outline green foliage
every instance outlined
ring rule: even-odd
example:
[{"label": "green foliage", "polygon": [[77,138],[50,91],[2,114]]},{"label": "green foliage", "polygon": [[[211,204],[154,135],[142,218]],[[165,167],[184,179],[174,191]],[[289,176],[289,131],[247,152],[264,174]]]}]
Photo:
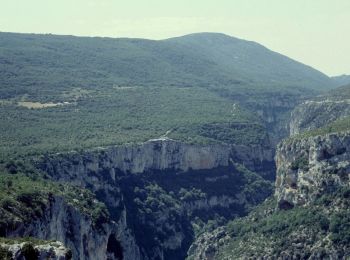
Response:
[{"label": "green foliage", "polygon": [[191,190],[188,190],[184,188],[181,188],[179,192],[179,196],[181,201],[192,201],[196,200],[205,199],[206,198],[206,194],[199,189],[197,189],[193,187]]},{"label": "green foliage", "polygon": [[332,85],[331,80],[323,74],[309,67],[289,59],[269,50],[258,44],[218,34],[198,34],[161,41],[154,41],[138,39],[127,39],[95,38],[63,36],[1,33],[0,42],[0,97],[5,98],[17,97],[24,95],[34,98],[40,93],[40,99],[44,101],[56,97],[58,93],[81,87],[88,89],[97,89],[110,88],[114,86],[133,86],[137,85],[154,86],[202,86],[209,87],[216,86],[245,87],[251,85],[261,89],[265,86],[304,87],[313,88],[328,87]]},{"label": "green foliage", "polygon": [[57,241],[49,240],[44,240],[32,237],[20,237],[10,238],[0,237],[0,243],[6,244],[8,245],[24,243],[28,243],[34,245],[34,246],[39,245],[49,244],[53,244]]},{"label": "green foliage", "polygon": [[[216,257],[218,259],[225,259],[228,257],[242,258],[247,257],[268,256],[272,258],[281,256],[282,252],[290,252],[297,253],[301,256],[308,256],[313,245],[327,241],[325,238],[329,237],[332,243],[331,245],[322,245],[328,247],[332,246],[339,249],[339,252],[345,252],[342,247],[348,248],[350,241],[350,217],[348,196],[350,195],[349,188],[345,187],[331,193],[326,193],[310,205],[302,207],[295,207],[289,210],[276,210],[276,203],[272,198],[266,201],[251,212],[248,217],[237,219],[230,222],[227,226],[227,231],[231,238],[227,243],[219,248]],[[300,246],[295,247],[296,243]]]},{"label": "green foliage", "polygon": [[307,157],[308,156],[303,156],[296,158],[291,164],[291,169],[297,171],[299,169],[304,170],[302,171],[307,171],[309,168],[309,161]]},{"label": "green foliage", "polygon": [[[255,117],[245,112],[232,114],[232,101],[222,98],[207,90],[198,88],[144,87],[133,87],[119,90],[114,89],[94,91],[88,96],[80,98],[76,103],[70,105],[39,109],[31,109],[10,105],[3,105],[0,110],[0,129],[2,136],[0,143],[0,152],[2,159],[8,161],[8,157],[16,158],[21,155],[33,155],[63,151],[67,151],[134,142],[140,142],[166,135],[171,138],[182,140],[186,142],[205,143],[213,142],[250,143],[263,143],[266,137],[266,133],[261,125],[245,123],[240,124],[235,122],[256,121]],[[210,134],[215,127],[215,135]]]},{"label": "green foliage", "polygon": [[[288,240],[288,235],[302,226],[312,229],[323,230],[328,230],[329,220],[323,216],[322,212],[319,212],[315,209],[299,208],[287,211],[277,211],[261,219],[256,219],[256,221],[251,221],[251,219],[242,219],[231,222],[228,226],[229,233],[233,236],[241,239],[246,236],[249,236],[253,233],[268,237],[279,238],[278,245],[275,246],[280,246],[279,250],[283,252],[283,247],[286,243],[284,239]],[[266,207],[266,204],[261,207]],[[255,215],[254,219],[258,217]]]},{"label": "green foliage", "polygon": [[171,196],[166,193],[159,185],[155,184],[151,184],[142,189],[136,187],[135,190],[137,198],[134,201],[138,204],[139,208],[138,209],[140,214],[145,214],[146,216],[150,215],[150,217],[153,215],[157,215],[157,212],[160,212],[164,210],[169,210],[169,211],[173,210],[176,212],[178,211],[180,206],[176,200]]},{"label": "green foliage", "polygon": [[133,193],[129,194],[131,200],[127,205],[128,209],[131,211],[128,213],[133,215],[133,219],[129,219],[130,225],[134,227],[135,236],[138,240],[139,244],[147,248],[151,248],[164,242],[171,236],[175,235],[176,230],[180,230],[190,236],[189,230],[190,226],[189,224],[181,213],[181,206],[178,200],[174,196],[174,194],[168,193],[156,183],[146,183],[143,185],[137,186],[133,189]]},{"label": "green foliage", "polygon": [[7,249],[0,246],[0,259],[5,260],[10,260],[14,259],[12,257],[12,253],[8,250]]},{"label": "green foliage", "polygon": [[330,237],[333,242],[335,243],[347,245],[350,243],[350,217],[349,212],[339,212],[331,216],[330,221],[330,231],[332,232]]},{"label": "green foliage", "polygon": [[[261,144],[267,141],[267,133],[263,126],[259,124],[249,123],[225,123],[223,124],[205,124],[198,127],[198,134],[202,136],[227,143],[244,144]],[[254,118],[251,116],[252,120]]]},{"label": "green foliage", "polygon": [[341,245],[349,245],[350,241],[350,209],[349,211],[350,203],[350,187],[342,187],[332,193],[326,194],[321,197],[315,202],[319,205],[332,208],[337,207],[338,209],[331,212],[329,216],[329,223],[330,239],[335,243]]},{"label": "green foliage", "polygon": [[[212,230],[226,223],[228,219],[247,214],[252,207],[263,200],[272,193],[272,183],[264,180],[259,175],[249,171],[244,167],[225,167],[214,169],[183,172],[171,171],[153,171],[142,174],[128,175],[121,180],[123,196],[128,214],[134,217],[128,219],[128,225],[133,228],[138,244],[148,248],[152,248],[167,243],[171,237],[177,236],[177,232],[182,232],[185,238],[183,243],[189,246],[194,237],[206,231]],[[245,189],[251,185],[252,189]]]}]

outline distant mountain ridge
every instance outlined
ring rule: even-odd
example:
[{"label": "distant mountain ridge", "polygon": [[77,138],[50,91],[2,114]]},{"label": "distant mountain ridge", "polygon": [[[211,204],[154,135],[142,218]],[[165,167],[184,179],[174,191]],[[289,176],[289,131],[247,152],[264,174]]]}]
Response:
[{"label": "distant mountain ridge", "polygon": [[332,79],[338,87],[339,86],[344,86],[348,84],[350,84],[350,75],[343,74],[343,75],[336,76],[332,77]]},{"label": "distant mountain ridge", "polygon": [[280,84],[294,86],[319,89],[324,87],[329,88],[332,84],[326,75],[308,66],[296,61],[276,52],[270,50],[258,43],[240,39],[223,34],[217,33],[197,33],[169,39],[167,41],[175,42],[202,53],[207,58],[218,64],[224,70],[229,71],[246,82],[258,84]]},{"label": "distant mountain ridge", "polygon": [[241,88],[247,86],[252,86],[260,89],[268,86],[309,88],[318,90],[327,89],[333,86],[333,81],[322,73],[310,67],[277,53],[271,51],[257,43],[238,39],[223,34],[211,33],[204,33],[192,34],[180,37],[157,41],[152,40],[120,38],[119,39],[27,34],[7,33],[0,33],[0,97],[6,97],[43,91],[51,94],[76,87],[91,88],[111,87],[115,85],[190,86],[229,86],[233,88]]}]

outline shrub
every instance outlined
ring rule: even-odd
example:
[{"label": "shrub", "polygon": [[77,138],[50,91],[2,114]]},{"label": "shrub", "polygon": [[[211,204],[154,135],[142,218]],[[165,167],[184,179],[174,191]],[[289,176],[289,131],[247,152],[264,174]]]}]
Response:
[{"label": "shrub", "polygon": [[38,250],[34,248],[34,246],[30,243],[26,243],[22,248],[22,254],[25,258],[27,260],[35,260],[39,259],[39,254]]},{"label": "shrub", "polygon": [[309,162],[307,157],[306,156],[302,156],[296,159],[292,162],[291,167],[292,170],[296,170],[300,169],[306,171],[309,169]]},{"label": "shrub", "polygon": [[333,242],[337,243],[346,244],[350,243],[350,217],[347,212],[340,212],[331,217],[330,222],[329,228],[332,233],[330,237]]},{"label": "shrub", "polygon": [[5,260],[9,260],[13,259],[12,256],[12,252],[11,252],[5,248],[1,247],[0,248],[0,259]]}]

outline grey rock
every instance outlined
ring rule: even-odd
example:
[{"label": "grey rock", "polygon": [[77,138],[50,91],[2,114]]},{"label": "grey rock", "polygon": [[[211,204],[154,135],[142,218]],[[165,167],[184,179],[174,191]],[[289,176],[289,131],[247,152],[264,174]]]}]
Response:
[{"label": "grey rock", "polygon": [[350,168],[350,132],[344,132],[342,133],[336,133],[300,139],[296,139],[286,140],[280,143],[277,149],[276,156],[277,171],[275,196],[279,202],[285,205],[303,205],[311,203],[322,194],[327,191],[331,191],[343,186],[349,186]]},{"label": "grey rock", "polygon": [[304,131],[311,130],[322,127],[336,120],[350,115],[350,99],[339,100],[325,99],[319,100],[312,100],[306,101],[301,104],[295,108],[292,112],[289,126],[290,130],[290,135],[295,135],[300,133]]}]

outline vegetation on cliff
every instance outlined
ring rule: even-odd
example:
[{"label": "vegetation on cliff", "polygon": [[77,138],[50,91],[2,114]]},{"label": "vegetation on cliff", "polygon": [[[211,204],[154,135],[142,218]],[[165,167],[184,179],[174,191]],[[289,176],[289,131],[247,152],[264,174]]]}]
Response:
[{"label": "vegetation on cliff", "polygon": [[180,259],[185,257],[187,249],[195,237],[202,233],[213,229],[228,222],[232,218],[246,215],[256,205],[261,202],[272,193],[272,184],[255,173],[251,172],[241,165],[237,165],[233,168],[222,167],[217,169],[192,171],[183,173],[169,172],[160,172],[132,175],[120,179],[123,194],[128,215],[134,216],[128,219],[129,225],[135,233],[138,245],[149,250],[160,246],[167,248],[170,239],[175,239],[176,243],[182,242],[182,248],[166,251],[166,259]]},{"label": "vegetation on cliff", "polygon": [[58,183],[42,178],[39,174],[29,173],[23,173],[22,163],[20,163],[15,166],[11,165],[7,165],[10,169],[9,171],[5,170],[0,173],[0,236],[6,236],[8,230],[12,230],[21,225],[26,225],[40,218],[46,213],[48,208],[54,197],[61,197],[65,199],[67,203],[78,210],[83,214],[91,218],[95,225],[99,225],[109,220],[109,214],[104,204],[96,200],[94,195],[90,191],[73,186],[66,183]]},{"label": "vegetation on cliff", "polygon": [[292,136],[285,140],[287,142],[291,142],[294,140],[299,140],[303,139],[320,135],[323,136],[323,135],[332,134],[343,132],[350,131],[350,117],[344,117],[346,118],[342,118],[330,123],[325,126],[316,129],[303,132],[297,135]]},{"label": "vegetation on cliff", "polygon": [[252,259],[259,257],[271,258],[284,257],[308,258],[311,256],[318,258],[330,257],[331,256],[338,258],[349,257],[350,230],[349,205],[349,200],[350,188],[340,188],[336,192],[325,194],[318,199],[314,204],[308,206],[298,207],[288,210],[278,210],[276,201],[273,199],[269,199],[255,209],[246,217],[237,219],[229,223],[226,227],[226,236],[224,240],[215,250],[215,259],[247,258]]}]

